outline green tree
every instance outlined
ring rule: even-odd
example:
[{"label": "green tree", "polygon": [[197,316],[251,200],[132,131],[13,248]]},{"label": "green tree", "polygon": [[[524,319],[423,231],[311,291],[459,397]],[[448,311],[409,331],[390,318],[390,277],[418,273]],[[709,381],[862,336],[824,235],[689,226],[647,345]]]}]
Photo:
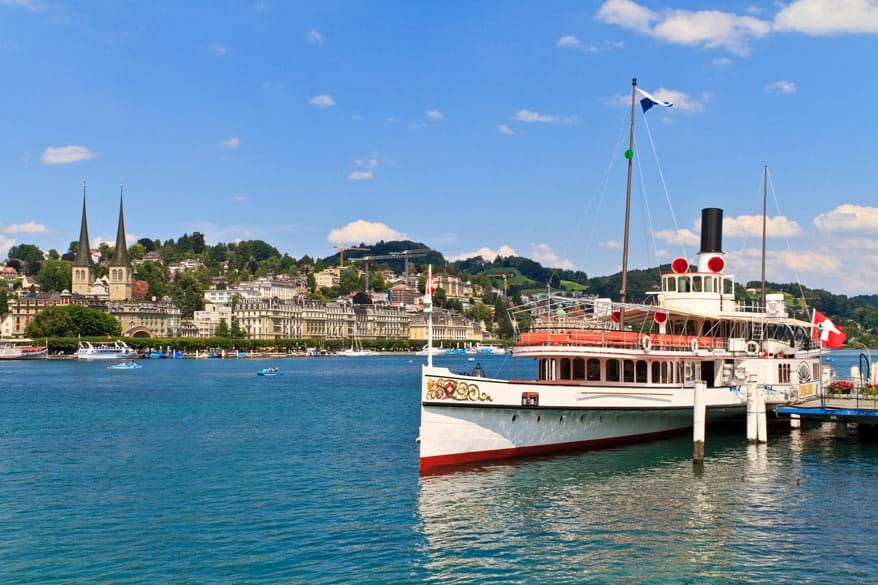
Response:
[{"label": "green tree", "polygon": [[148,289],[147,296],[160,299],[168,294],[169,287],[168,287],[166,274],[164,266],[157,262],[148,261],[141,264],[137,267],[137,278],[148,282]]},{"label": "green tree", "polygon": [[147,250],[139,241],[128,247],[128,254],[130,258],[138,260],[142,259]]},{"label": "green tree", "polygon": [[232,324],[231,328],[230,335],[233,339],[243,339],[247,337],[246,333],[240,326],[237,318],[232,317]]},{"label": "green tree", "polygon": [[340,278],[339,287],[340,294],[344,295],[352,293],[363,289],[364,278],[361,278],[359,271],[356,268],[350,267],[344,270]]},{"label": "green tree", "polygon": [[73,321],[69,312],[63,306],[51,306],[45,308],[34,316],[25,328],[25,334],[29,337],[33,338],[46,337],[71,337],[75,335],[73,325]]},{"label": "green tree", "polygon": [[44,292],[58,292],[71,289],[72,277],[72,268],[70,264],[61,260],[45,260],[35,278],[36,282],[40,284],[41,288]]},{"label": "green tree", "polygon": [[445,307],[447,302],[447,298],[445,290],[441,287],[437,287],[432,297],[435,305],[439,307]]},{"label": "green tree", "polygon": [[217,327],[214,334],[215,337],[223,338],[227,338],[231,337],[230,330],[225,318],[221,318]]},{"label": "green tree", "polygon": [[70,316],[72,322],[74,335],[91,336],[103,336],[107,335],[114,336],[121,334],[121,324],[116,318],[102,311],[79,305],[68,305],[64,307]]},{"label": "green tree", "polygon": [[491,307],[481,302],[475,303],[467,314],[467,316],[475,321],[484,323],[486,327],[490,328],[493,321],[493,314]]},{"label": "green tree", "polygon": [[0,289],[0,316],[9,312],[8,301],[8,296],[6,287]]},{"label": "green tree", "polygon": [[172,286],[171,295],[177,305],[181,310],[183,318],[191,319],[195,311],[204,309],[204,298],[203,291],[195,277],[189,273],[185,273],[177,276]]},{"label": "green tree", "polygon": [[16,258],[26,263],[35,262],[41,262],[44,257],[43,253],[36,245],[30,244],[21,244],[19,245],[15,245],[10,248],[8,254],[8,259]]}]

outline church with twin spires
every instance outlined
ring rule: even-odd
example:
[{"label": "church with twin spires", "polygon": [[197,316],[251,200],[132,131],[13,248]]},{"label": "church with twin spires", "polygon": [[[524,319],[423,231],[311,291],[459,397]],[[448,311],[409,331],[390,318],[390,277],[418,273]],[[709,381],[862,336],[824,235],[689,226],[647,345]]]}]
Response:
[{"label": "church with twin spires", "polygon": [[96,264],[91,252],[86,209],[86,183],[83,182],[82,214],[79,239],[72,264],[72,293],[87,298],[89,305],[102,308],[120,321],[123,335],[142,337],[170,337],[180,335],[181,310],[169,299],[136,300],[132,294],[134,271],[128,253],[125,231],[123,200],[123,194],[120,189],[119,212],[115,246],[112,256],[107,263],[107,278],[96,279]]},{"label": "church with twin spires", "polygon": [[[132,300],[133,271],[129,260],[125,235],[123,203],[122,194],[120,191],[119,217],[114,252],[108,264],[108,300],[113,301],[125,301]],[[91,254],[90,242],[88,233],[85,189],[87,185],[83,182],[83,196],[82,215],[79,241],[72,267],[72,293],[86,296],[90,294],[90,288],[95,280],[95,264]]]}]

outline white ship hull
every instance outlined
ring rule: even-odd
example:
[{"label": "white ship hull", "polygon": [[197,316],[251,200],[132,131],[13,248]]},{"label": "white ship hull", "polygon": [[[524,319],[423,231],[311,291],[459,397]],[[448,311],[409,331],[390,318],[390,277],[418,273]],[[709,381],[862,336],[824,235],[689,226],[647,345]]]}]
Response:
[{"label": "white ship hull", "polygon": [[[420,445],[420,470],[426,472],[449,466],[601,447],[609,445],[650,440],[679,433],[692,427],[694,386],[671,387],[619,385],[603,387],[502,380],[456,374],[445,368],[424,366],[422,374]],[[705,393],[708,423],[745,415],[747,402],[746,390],[736,386],[708,388]],[[767,395],[767,402],[776,404],[789,402],[789,390]]]}]

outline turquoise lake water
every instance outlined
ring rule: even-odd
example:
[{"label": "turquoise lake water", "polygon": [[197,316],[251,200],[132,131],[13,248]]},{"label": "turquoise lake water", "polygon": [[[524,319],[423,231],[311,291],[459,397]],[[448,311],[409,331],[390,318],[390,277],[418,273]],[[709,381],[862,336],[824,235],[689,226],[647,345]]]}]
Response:
[{"label": "turquoise lake water", "polygon": [[[849,440],[836,441],[830,428],[813,425],[799,431],[773,426],[768,445],[746,446],[744,425],[708,431],[704,469],[692,469],[690,437],[425,477],[418,476],[419,370],[425,358],[401,355],[360,358],[306,358],[282,360],[143,360],[141,370],[109,371],[104,364],[63,361],[0,362],[0,583],[784,583],[878,583],[878,440],[854,433]],[[488,376],[512,370],[508,357],[481,358]],[[859,352],[835,352],[832,364],[844,374]],[[437,358],[459,370],[473,368],[465,358]],[[258,377],[257,369],[280,365],[283,377]]]}]

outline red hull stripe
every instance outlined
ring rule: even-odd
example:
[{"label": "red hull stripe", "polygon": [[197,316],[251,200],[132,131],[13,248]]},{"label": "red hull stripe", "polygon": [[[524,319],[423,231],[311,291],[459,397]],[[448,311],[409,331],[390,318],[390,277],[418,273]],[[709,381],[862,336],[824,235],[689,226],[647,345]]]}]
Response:
[{"label": "red hull stripe", "polygon": [[431,473],[448,471],[450,467],[466,466],[473,463],[508,460],[525,457],[555,454],[566,452],[596,449],[616,445],[642,442],[677,435],[692,427],[682,428],[644,434],[593,440],[554,444],[481,451],[424,457],[420,459],[420,473]]}]

